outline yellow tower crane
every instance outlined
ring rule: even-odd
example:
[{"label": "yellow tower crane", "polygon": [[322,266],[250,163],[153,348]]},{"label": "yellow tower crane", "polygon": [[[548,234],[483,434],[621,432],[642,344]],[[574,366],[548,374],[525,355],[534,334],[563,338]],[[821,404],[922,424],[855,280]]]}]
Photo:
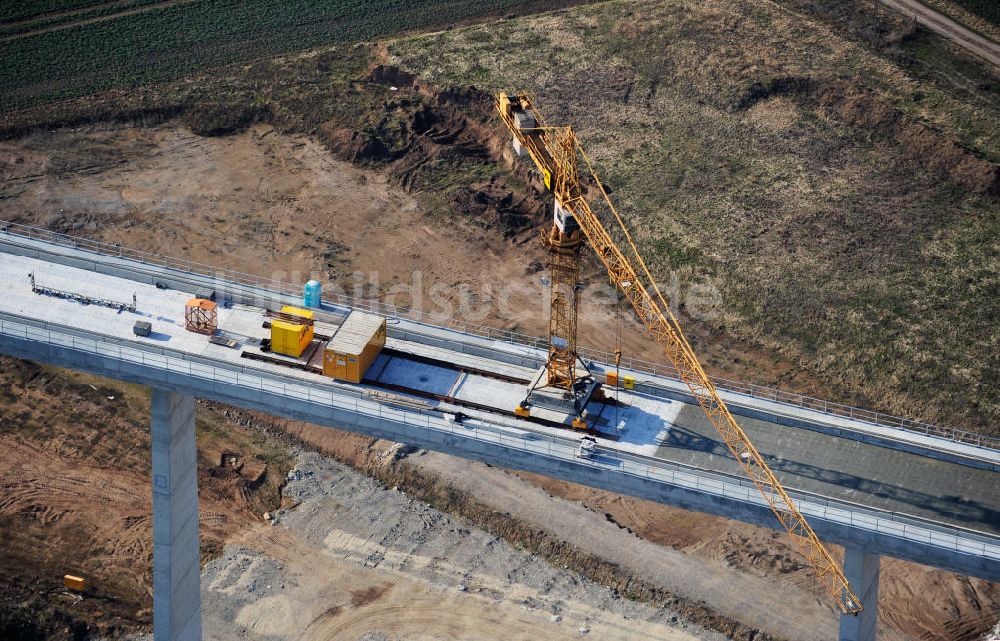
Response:
[{"label": "yellow tower crane", "polygon": [[[549,356],[546,368],[550,385],[572,390],[576,365],[577,278],[581,240],[585,237],[614,282],[650,332],[693,395],[739,465],[756,486],[802,556],[844,613],[857,614],[863,610],[847,579],[741,427],[737,423],[698,360],[632,238],[571,126],[547,127],[529,95],[500,93],[495,103],[501,117],[512,133],[517,155],[527,152],[541,172],[545,185],[555,197],[553,226],[546,239],[550,255],[552,309],[549,333]],[[597,188],[591,206],[581,185],[578,159],[582,159],[586,178]],[[617,242],[593,209],[597,207],[609,218],[610,228],[621,241]]]},{"label": "yellow tower crane", "polygon": [[[514,134],[514,147],[518,155],[527,152],[541,171],[545,185],[554,195],[554,213],[552,226],[544,240],[547,247],[550,297],[550,315],[548,333],[548,353],[544,380],[536,381],[536,385],[564,390],[575,401],[578,377],[577,330],[579,291],[579,254],[583,238],[577,219],[572,213],[584,196],[578,179],[577,160],[577,141],[571,127],[547,127],[525,97],[499,94],[497,106],[501,116]],[[575,402],[573,427],[587,428],[582,415],[582,403]],[[516,409],[518,414],[527,415],[528,409],[523,405]]]}]

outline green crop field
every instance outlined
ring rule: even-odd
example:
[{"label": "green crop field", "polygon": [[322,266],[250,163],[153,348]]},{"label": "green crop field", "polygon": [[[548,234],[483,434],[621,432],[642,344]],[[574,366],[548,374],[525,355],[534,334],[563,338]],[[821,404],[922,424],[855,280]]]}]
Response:
[{"label": "green crop field", "polygon": [[971,12],[990,22],[995,25],[1000,26],[1000,3],[996,0],[955,0],[956,3]]},{"label": "green crop field", "polygon": [[6,38],[28,33],[51,29],[61,26],[70,26],[85,21],[121,13],[150,5],[159,4],[164,0],[124,0],[110,5],[106,4],[100,4],[91,7],[85,6],[72,7],[71,9],[50,11],[34,14],[29,18],[10,21],[0,20],[0,38]]},{"label": "green crop field", "polygon": [[[451,0],[443,3],[424,0],[286,0],[278,3],[270,0],[221,0],[169,6],[78,26],[31,34],[0,42],[0,112],[25,107],[60,98],[78,96],[104,89],[176,78],[197,69],[279,54],[329,43],[368,40],[402,32],[462,22],[484,15],[533,10],[540,4],[547,8],[568,2],[531,3],[526,0]],[[85,2],[45,2],[47,10],[85,7]],[[19,13],[37,16],[43,12],[33,7]],[[8,9],[5,15],[18,14],[17,6]]]},{"label": "green crop field", "polygon": [[101,0],[38,0],[29,2],[12,2],[0,4],[0,24],[16,21],[27,20],[51,13],[77,10],[104,3]]}]

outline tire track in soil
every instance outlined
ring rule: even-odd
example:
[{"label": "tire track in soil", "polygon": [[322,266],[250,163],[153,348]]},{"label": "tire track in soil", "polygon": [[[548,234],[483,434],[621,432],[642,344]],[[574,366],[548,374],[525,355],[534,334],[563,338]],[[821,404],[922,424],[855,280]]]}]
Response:
[{"label": "tire track in soil", "polygon": [[[197,0],[165,0],[165,1],[124,10],[120,12],[52,25],[7,36],[0,37],[0,43],[14,41],[41,34],[83,26],[170,7],[194,2]],[[70,12],[64,12],[67,16],[76,13],[83,13],[104,6],[120,4],[116,2],[110,2],[103,5],[97,5]],[[31,22],[44,17],[58,17],[60,13],[52,13],[30,19]],[[4,26],[12,26],[19,23],[10,23]]]},{"label": "tire track in soil", "polygon": [[932,31],[951,41],[976,56],[1000,68],[1000,45],[930,8],[917,0],[879,0],[885,5],[905,15],[914,17],[917,21]]}]

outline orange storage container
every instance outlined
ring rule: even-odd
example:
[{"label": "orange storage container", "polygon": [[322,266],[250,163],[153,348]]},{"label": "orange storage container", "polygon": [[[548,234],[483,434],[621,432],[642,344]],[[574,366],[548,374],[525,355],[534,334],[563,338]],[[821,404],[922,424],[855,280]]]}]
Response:
[{"label": "orange storage container", "polygon": [[323,374],[339,380],[356,383],[360,383],[368,369],[385,345],[386,333],[386,318],[353,310],[325,347],[323,362]]}]

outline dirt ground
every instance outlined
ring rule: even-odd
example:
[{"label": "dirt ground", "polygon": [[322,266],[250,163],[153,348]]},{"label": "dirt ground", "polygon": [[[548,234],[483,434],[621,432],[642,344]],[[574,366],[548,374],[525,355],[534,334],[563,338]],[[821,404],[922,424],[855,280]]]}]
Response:
[{"label": "dirt ground", "polygon": [[[682,275],[713,256],[716,282],[729,271],[738,300],[766,311],[766,322],[698,322],[685,307],[680,319],[711,374],[848,402],[873,398],[885,408],[938,418],[942,407],[972,408],[968,424],[981,428],[968,390],[979,389],[980,342],[927,340],[975,333],[978,284],[994,274],[980,256],[992,227],[962,222],[989,220],[998,187],[995,73],[927,69],[934,83],[896,64],[914,34],[852,1],[618,2],[381,43],[333,47],[204,73],[172,83],[121,90],[0,116],[0,217],[282,280],[322,279],[332,288],[537,336],[546,330],[539,240],[546,205],[524,167],[508,169],[507,141],[497,136],[479,89],[541,88],[547,115],[576,124],[619,198],[643,212],[655,254]],[[833,638],[837,619],[798,559],[775,532],[424,452],[398,460],[392,444],[204,404],[199,405],[199,457],[209,638],[341,638],[377,641],[427,638],[427,629],[451,638],[579,637],[583,626],[596,638]],[[69,639],[149,628],[148,397],[129,387],[0,358],[0,572],[0,637]],[[974,639],[1000,619],[1000,587],[886,558],[882,572],[880,620],[882,639]],[[584,268],[581,344],[654,360],[660,355],[628,313],[620,317],[592,257]],[[308,453],[298,460],[308,475],[288,486],[280,526],[261,525],[259,512],[276,507],[292,437],[407,493],[408,498]],[[68,567],[93,580],[88,598],[78,602],[57,589]],[[870,310],[849,306],[861,282],[887,323],[865,326]],[[913,361],[928,342],[949,359]],[[882,44],[842,37],[841,22]],[[955,398],[931,394],[953,381],[963,381]],[[221,464],[223,451],[239,452],[239,470]],[[929,295],[934,305],[905,307]],[[933,244],[915,244],[930,229]]]},{"label": "dirt ground", "polygon": [[[507,238],[466,218],[451,221],[421,203],[390,172],[365,169],[337,159],[315,138],[278,132],[263,123],[226,137],[201,137],[177,123],[154,127],[106,126],[38,133],[26,138],[0,142],[1,218],[284,281],[301,282],[315,276],[345,295],[368,297],[442,316],[538,336],[546,333],[547,295],[540,276],[545,257],[536,225]],[[775,353],[691,323],[687,332],[711,374],[799,391],[831,400],[837,396],[830,388]],[[663,355],[623,304],[617,304],[594,256],[585,262],[579,333],[581,345],[659,362]]]},{"label": "dirt ground", "polygon": [[[14,639],[63,639],[129,632],[150,625],[152,540],[149,438],[148,434],[149,394],[144,388],[1,357],[0,364],[0,484],[0,570],[8,579],[0,590],[0,637]],[[213,558],[229,536],[257,520],[261,511],[278,507],[278,482],[284,478],[288,456],[252,436],[223,413],[200,403],[198,410],[198,438],[202,552],[206,559]],[[63,574],[82,575],[89,583],[82,601],[60,589]]]},{"label": "dirt ground", "polygon": [[[642,580],[660,586],[688,604],[703,603],[712,610],[712,615],[689,608],[684,611],[694,620],[723,626],[715,614],[768,630],[780,638],[797,639],[836,638],[837,617],[809,571],[783,536],[773,531],[529,474],[515,473],[434,453],[407,458],[404,463],[435,480],[435,485],[472,496],[479,503],[518,523],[518,530],[548,532],[557,540],[569,543],[583,555],[591,554],[612,564],[614,571],[597,573],[601,579],[631,585]],[[1000,618],[1000,586],[893,559],[883,559],[879,603],[880,639],[972,639]],[[398,470],[386,473],[383,460],[392,453],[394,445],[300,423],[280,421],[278,428],[391,484],[406,476]],[[407,492],[420,491],[403,485]]]},{"label": "dirt ground", "polygon": [[457,638],[475,641],[493,639],[579,638],[586,633],[602,639],[722,640],[721,636],[679,621],[675,613],[631,602],[564,569],[558,569],[482,531],[463,524],[326,457],[311,452],[301,453],[285,493],[297,506],[284,512],[275,526],[259,524],[235,536],[219,558],[205,566],[203,580],[206,637],[223,640],[283,638],[383,641]]},{"label": "dirt ground", "polygon": [[[545,313],[537,270],[544,256],[531,228],[507,238],[470,220],[448,221],[402,187],[390,172],[375,171],[334,159],[315,138],[277,132],[265,124],[226,137],[202,138],[176,123],[153,127],[107,126],[36,134],[21,140],[0,142],[5,199],[0,200],[0,217],[284,280],[300,281],[316,275],[349,292],[362,282],[364,295],[380,295],[436,313],[450,309],[464,318],[538,335],[544,332]],[[711,608],[779,634],[787,629],[832,631],[837,618],[820,602],[806,573],[775,533],[538,478],[522,480],[491,469],[480,478],[506,477],[491,488],[468,478],[466,461],[430,456],[427,468],[458,488],[499,507],[521,493],[534,493],[533,511],[522,515],[536,526],[558,534],[560,519],[580,501],[589,509],[579,523],[612,521],[652,543],[681,551],[705,566],[711,585],[726,585],[719,577],[734,570],[746,580],[765,576],[773,592],[802,603],[794,620],[754,619],[754,605],[703,589],[663,572],[646,578]],[[990,624],[999,599],[994,586],[891,561],[884,570],[882,617],[889,638],[961,638]],[[714,343],[708,330],[696,327],[693,337],[716,373],[823,394],[824,387],[772,353],[731,342]],[[380,454],[366,438],[300,426],[291,431],[364,469]],[[614,350],[617,325],[614,306],[594,304],[581,319],[581,342]],[[256,535],[242,522],[213,517],[214,503],[205,506],[208,539],[248,545]],[[656,359],[656,352],[632,320],[622,319],[623,352]],[[434,588],[407,584],[406,598],[433,600]],[[351,618],[317,615],[317,626],[332,632]],[[295,561],[277,553],[284,544],[252,553],[293,566]],[[64,510],[63,503],[54,498],[36,501],[42,514]],[[244,549],[226,548],[232,563],[256,563]],[[276,625],[274,615],[248,614],[255,627]],[[298,582],[321,581],[308,589],[333,589],[329,582],[292,572]],[[145,500],[131,499],[126,516],[144,514]],[[114,502],[113,483],[105,493],[86,496],[97,503]],[[302,568],[321,563],[313,550],[297,560]],[[34,479],[46,474],[32,462],[21,474]],[[577,542],[596,555],[603,554],[600,541]],[[589,266],[589,290],[600,284],[594,265]],[[632,571],[656,566],[631,557]],[[570,501],[550,503],[542,490]],[[148,532],[148,522],[138,522],[137,531]],[[118,541],[112,528],[102,534]],[[358,585],[375,579],[360,576]],[[624,538],[620,550],[633,546]]]}]

